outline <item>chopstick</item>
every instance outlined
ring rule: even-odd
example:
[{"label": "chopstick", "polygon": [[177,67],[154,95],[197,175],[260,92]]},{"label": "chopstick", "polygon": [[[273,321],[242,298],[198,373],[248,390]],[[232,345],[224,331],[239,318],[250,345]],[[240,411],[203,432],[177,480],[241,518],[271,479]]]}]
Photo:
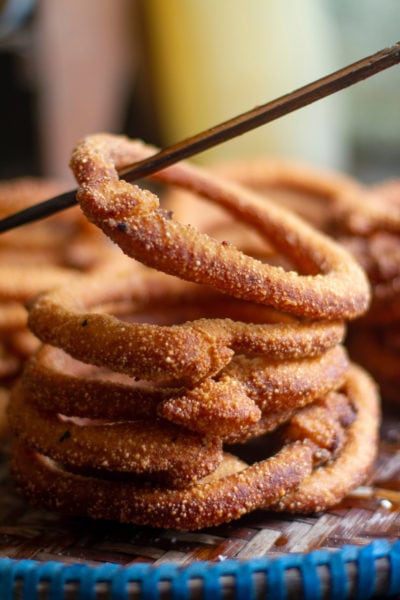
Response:
[{"label": "chopstick", "polygon": [[[400,41],[392,46],[362,59],[294,91],[244,113],[166,148],[145,159],[125,167],[118,172],[123,179],[131,182],[146,177],[183,159],[188,158],[290,113],[372,76],[400,62]],[[72,190],[20,211],[0,220],[0,233],[46,217],[76,204],[76,190]]]}]

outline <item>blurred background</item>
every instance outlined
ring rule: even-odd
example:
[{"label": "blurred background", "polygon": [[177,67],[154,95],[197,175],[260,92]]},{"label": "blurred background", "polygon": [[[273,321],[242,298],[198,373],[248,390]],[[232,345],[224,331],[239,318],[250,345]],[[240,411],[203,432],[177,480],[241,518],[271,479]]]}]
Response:
[{"label": "blurred background", "polygon": [[[28,0],[0,0],[0,71],[1,75],[0,112],[0,178],[28,175],[42,175],[70,179],[68,161],[73,146],[84,135],[99,131],[121,132],[164,147],[295,89],[365,56],[397,42],[399,38],[400,2],[395,0],[296,0],[288,6],[279,0]],[[342,169],[368,182],[400,175],[400,68],[394,67],[369,80],[196,157],[198,161],[205,162],[266,154],[299,158],[326,167]]]}]

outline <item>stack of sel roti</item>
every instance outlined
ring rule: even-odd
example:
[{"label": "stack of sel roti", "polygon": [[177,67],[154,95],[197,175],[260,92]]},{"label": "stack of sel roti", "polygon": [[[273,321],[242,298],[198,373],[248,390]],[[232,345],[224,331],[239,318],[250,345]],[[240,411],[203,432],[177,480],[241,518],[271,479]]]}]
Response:
[{"label": "stack of sel roti", "polygon": [[[379,397],[372,377],[349,359],[344,343],[347,323],[365,314],[370,303],[370,284],[364,271],[350,252],[286,207],[223,174],[180,163],[151,176],[165,202],[150,190],[119,180],[117,169],[154,153],[154,148],[121,136],[97,134],[78,143],[70,163],[78,184],[78,200],[84,215],[131,258],[74,277],[35,296],[29,303],[28,327],[42,343],[29,359],[13,391],[7,415],[15,438],[10,462],[17,488],[34,504],[67,514],[190,531],[230,521],[256,509],[312,514],[332,506],[366,478],[376,456],[379,421]],[[217,206],[229,217],[213,220],[204,212],[185,217],[186,204],[196,197],[204,198],[211,207]],[[185,211],[178,203],[183,192]]]}]

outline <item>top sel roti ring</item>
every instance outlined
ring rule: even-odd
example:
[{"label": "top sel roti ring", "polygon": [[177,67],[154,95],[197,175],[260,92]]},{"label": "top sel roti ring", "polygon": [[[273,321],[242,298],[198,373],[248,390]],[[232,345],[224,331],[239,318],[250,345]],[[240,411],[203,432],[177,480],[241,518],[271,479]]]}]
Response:
[{"label": "top sel roti ring", "polygon": [[366,311],[370,297],[369,284],[362,270],[345,250],[322,234],[315,231],[299,218],[255,193],[184,163],[177,164],[155,175],[153,179],[193,191],[220,205],[235,217],[255,229],[277,249],[297,266],[299,272],[289,271],[262,262],[245,254],[229,243],[219,242],[189,226],[179,223],[160,207],[159,200],[153,193],[119,179],[117,169],[155,153],[153,148],[121,136],[98,134],[84,139],[73,152],[71,166],[79,185],[77,198],[86,216],[99,227],[130,256],[147,265],[187,280],[208,285],[238,298],[272,306],[280,310],[299,316],[317,319],[352,319]]}]

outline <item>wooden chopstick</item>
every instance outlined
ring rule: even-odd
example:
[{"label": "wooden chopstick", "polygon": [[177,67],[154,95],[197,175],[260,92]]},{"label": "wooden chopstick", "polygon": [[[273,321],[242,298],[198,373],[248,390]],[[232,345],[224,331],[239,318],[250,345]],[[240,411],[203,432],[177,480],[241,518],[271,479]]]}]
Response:
[{"label": "wooden chopstick", "polygon": [[[362,59],[294,91],[251,110],[166,148],[145,159],[125,167],[119,171],[120,176],[127,181],[133,181],[148,176],[181,160],[197,154],[283,116],[370,77],[400,62],[400,41],[394,45]],[[25,209],[0,220],[0,233],[48,216],[76,204],[76,190],[72,190]]]}]

